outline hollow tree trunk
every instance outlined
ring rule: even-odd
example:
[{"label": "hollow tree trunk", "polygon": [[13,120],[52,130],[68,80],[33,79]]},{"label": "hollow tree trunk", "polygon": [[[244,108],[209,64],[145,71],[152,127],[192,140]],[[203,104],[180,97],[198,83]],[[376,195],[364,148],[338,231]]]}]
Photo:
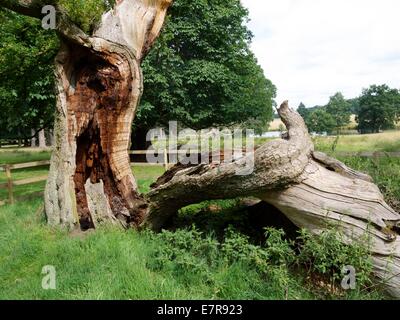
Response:
[{"label": "hollow tree trunk", "polygon": [[[137,186],[131,171],[130,163],[127,151],[130,139],[131,126],[142,92],[142,76],[140,63],[156,39],[163,24],[166,12],[172,0],[117,0],[114,9],[103,15],[99,26],[91,37],[87,35],[69,20],[64,11],[57,9],[57,31],[60,36],[61,48],[55,60],[57,96],[57,105],[55,125],[55,142],[45,194],[45,209],[48,221],[52,225],[63,225],[69,227],[79,226],[83,229],[91,228],[104,219],[127,225],[136,225],[143,221],[147,204],[137,192]],[[0,0],[0,5],[26,15],[41,18],[41,8],[45,5],[45,1],[35,0]]]},{"label": "hollow tree trunk", "polygon": [[[181,208],[188,205],[211,199],[222,199],[246,196],[255,196],[273,205],[286,215],[298,227],[307,229],[317,235],[330,226],[335,226],[343,232],[345,242],[349,244],[366,233],[371,240],[370,247],[373,259],[375,276],[383,283],[387,292],[395,297],[400,298],[400,245],[399,230],[400,214],[396,212],[385,202],[382,194],[369,176],[352,170],[337,160],[315,151],[304,122],[298,113],[291,110],[285,102],[279,109],[279,113],[288,130],[288,140],[277,140],[267,143],[251,154],[233,163],[223,163],[218,166],[204,164],[180,170],[178,166],[173,168],[158,180],[153,189],[146,197],[150,205],[145,225],[157,230],[161,229],[167,220]],[[254,170],[248,176],[236,175],[237,169],[250,162],[249,158],[254,157]]]}]

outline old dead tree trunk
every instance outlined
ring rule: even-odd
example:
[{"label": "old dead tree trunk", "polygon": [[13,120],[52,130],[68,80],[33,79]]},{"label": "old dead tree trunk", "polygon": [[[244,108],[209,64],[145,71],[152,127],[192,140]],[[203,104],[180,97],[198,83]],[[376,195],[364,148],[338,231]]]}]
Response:
[{"label": "old dead tree trunk", "polygon": [[[71,22],[61,8],[57,8],[57,29],[61,42],[61,48],[55,60],[57,97],[57,105],[55,127],[55,143],[45,195],[45,209],[49,224],[71,227],[79,226],[83,229],[93,228],[99,221],[110,220],[125,226],[136,226],[144,220],[147,204],[139,194],[131,169],[127,151],[130,139],[131,127],[143,89],[142,73],[140,63],[156,39],[164,22],[166,11],[172,0],[117,0],[114,9],[104,14],[100,24],[90,37]],[[41,10],[47,1],[33,0],[0,0],[0,5],[25,15],[42,18]]]},{"label": "old dead tree trunk", "polygon": [[[370,239],[370,249],[373,255],[374,271],[377,281],[382,282],[388,293],[400,299],[400,245],[399,230],[400,214],[396,212],[385,202],[382,194],[369,176],[352,170],[339,161],[315,150],[303,120],[299,114],[289,108],[287,101],[280,106],[279,115],[289,130],[287,139],[272,141],[233,163],[223,163],[217,166],[204,164],[180,170],[173,168],[158,180],[155,187],[147,196],[150,205],[146,225],[156,230],[160,230],[168,218],[184,206],[210,199],[221,199],[248,196],[254,196],[275,206],[300,228],[305,228],[316,234],[332,226],[341,230],[348,244],[362,236],[368,235]],[[238,169],[251,162],[254,156],[254,171],[248,175],[236,175]]]}]

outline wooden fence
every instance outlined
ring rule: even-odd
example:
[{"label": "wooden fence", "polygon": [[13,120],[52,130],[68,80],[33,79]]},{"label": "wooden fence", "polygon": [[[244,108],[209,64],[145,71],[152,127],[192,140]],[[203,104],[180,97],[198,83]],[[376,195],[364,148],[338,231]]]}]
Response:
[{"label": "wooden fence", "polygon": [[[17,186],[26,185],[44,181],[46,181],[48,177],[48,174],[35,177],[17,180],[12,179],[12,170],[29,168],[45,166],[50,164],[49,159],[44,161],[40,161],[24,163],[0,165],[0,172],[5,172],[6,176],[7,182],[3,183],[0,183],[0,189],[8,189],[8,200],[0,200],[0,206],[7,204],[5,203],[14,204],[17,200],[22,201],[26,199],[30,198],[39,194],[38,192],[34,193],[30,196],[26,197],[21,197],[17,199],[14,195],[14,187]],[[150,166],[163,166],[167,170],[172,164],[168,164],[168,154],[174,152],[179,153],[183,153],[180,151],[174,151],[170,152],[166,150],[162,150],[163,154],[163,163],[132,162],[131,165]],[[129,151],[129,154],[136,155],[145,155],[153,151],[144,151],[140,150],[138,151]]]},{"label": "wooden fence", "polygon": [[[50,161],[46,160],[44,161],[40,161],[25,163],[0,165],[0,171],[5,171],[7,182],[5,183],[0,183],[0,189],[4,188],[8,190],[8,200],[2,201],[0,199],[0,206],[7,203],[14,204],[18,200],[23,200],[30,197],[24,197],[17,199],[14,196],[14,186],[20,186],[45,181],[47,181],[48,174],[35,177],[17,180],[13,180],[12,175],[12,170],[44,166],[49,165]],[[355,153],[343,152],[339,152],[334,155],[340,157],[354,157],[375,158],[373,159],[390,157],[395,158],[400,158],[400,152],[361,152]],[[167,170],[174,163],[169,163],[169,154],[187,154],[187,151],[177,150],[170,151],[166,149],[161,151],[163,160],[161,163],[135,162],[132,162],[131,165],[149,166],[163,166]],[[154,154],[154,151],[135,150],[127,152],[132,155],[141,155]]]},{"label": "wooden fence", "polygon": [[372,158],[388,158],[386,157],[395,158],[400,158],[400,152],[337,152],[333,155],[340,157],[353,157]]},{"label": "wooden fence", "polygon": [[[8,188],[8,203],[13,204],[15,203],[15,200],[13,188],[15,186],[25,185],[43,181],[47,180],[48,174],[35,177],[25,179],[17,180],[12,180],[12,170],[17,169],[22,169],[42,166],[49,165],[51,161],[39,161],[35,162],[24,163],[14,164],[7,164],[0,167],[0,171],[5,171],[6,175],[7,181],[6,183],[0,183],[0,189],[4,188]],[[4,205],[6,201],[0,201],[0,205]]]}]

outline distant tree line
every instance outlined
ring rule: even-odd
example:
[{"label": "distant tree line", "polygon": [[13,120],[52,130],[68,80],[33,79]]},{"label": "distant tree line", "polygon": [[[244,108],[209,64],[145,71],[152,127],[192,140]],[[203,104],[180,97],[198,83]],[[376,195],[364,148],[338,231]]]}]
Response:
[{"label": "distant tree line", "polygon": [[302,103],[298,106],[298,111],[305,121],[310,131],[319,134],[325,133],[330,134],[336,133],[338,134],[351,123],[351,116],[355,114],[355,120],[357,123],[357,130],[361,133],[377,133],[389,129],[394,129],[398,121],[400,121],[400,90],[391,88],[385,84],[383,85],[372,85],[368,88],[364,89],[359,97],[351,99],[347,99],[339,92],[332,96],[326,106],[317,106],[312,108],[308,108]]}]

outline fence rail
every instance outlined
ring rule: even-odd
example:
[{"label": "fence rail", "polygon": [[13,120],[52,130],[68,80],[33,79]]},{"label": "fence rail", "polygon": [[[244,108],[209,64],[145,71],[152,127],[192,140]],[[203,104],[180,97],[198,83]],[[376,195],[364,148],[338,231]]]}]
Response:
[{"label": "fence rail", "polygon": [[388,157],[393,158],[400,158],[400,152],[337,152],[333,155],[341,157],[354,157],[373,158],[384,158]]},{"label": "fence rail", "polygon": [[[0,206],[4,205],[7,203],[14,204],[17,200],[21,200],[32,197],[30,196],[24,196],[17,199],[14,196],[14,186],[20,186],[45,181],[47,180],[48,174],[35,177],[17,180],[12,180],[12,170],[45,166],[50,164],[50,160],[46,160],[42,161],[30,162],[24,163],[0,165],[0,171],[5,172],[7,180],[5,183],[0,183],[0,189],[6,188],[8,191],[8,200],[0,200]],[[400,158],[400,152],[337,152],[334,156],[343,157],[359,157],[376,159],[389,157],[394,158]],[[187,154],[187,151],[183,150],[170,150],[165,149],[157,151],[163,155],[163,163],[133,162],[131,162],[131,165],[149,166],[163,166],[166,170],[174,164],[169,162],[169,155],[173,154],[177,155],[182,154]],[[141,155],[154,154],[155,151],[149,150],[135,150],[127,152],[131,155]],[[240,152],[243,150],[235,149],[232,152]],[[37,192],[33,194],[42,194],[43,192]],[[193,153],[198,151],[192,150]]]},{"label": "fence rail", "polygon": [[24,163],[14,164],[8,164],[0,166],[0,171],[5,171],[6,175],[7,181],[6,183],[0,183],[0,188],[8,188],[8,201],[0,201],[0,206],[4,205],[7,202],[11,204],[14,204],[16,200],[14,194],[13,187],[18,186],[30,184],[39,182],[46,181],[48,176],[47,174],[36,177],[29,178],[17,180],[13,180],[11,171],[14,169],[22,169],[42,166],[49,165],[50,161],[46,160],[44,161],[40,161]]}]

